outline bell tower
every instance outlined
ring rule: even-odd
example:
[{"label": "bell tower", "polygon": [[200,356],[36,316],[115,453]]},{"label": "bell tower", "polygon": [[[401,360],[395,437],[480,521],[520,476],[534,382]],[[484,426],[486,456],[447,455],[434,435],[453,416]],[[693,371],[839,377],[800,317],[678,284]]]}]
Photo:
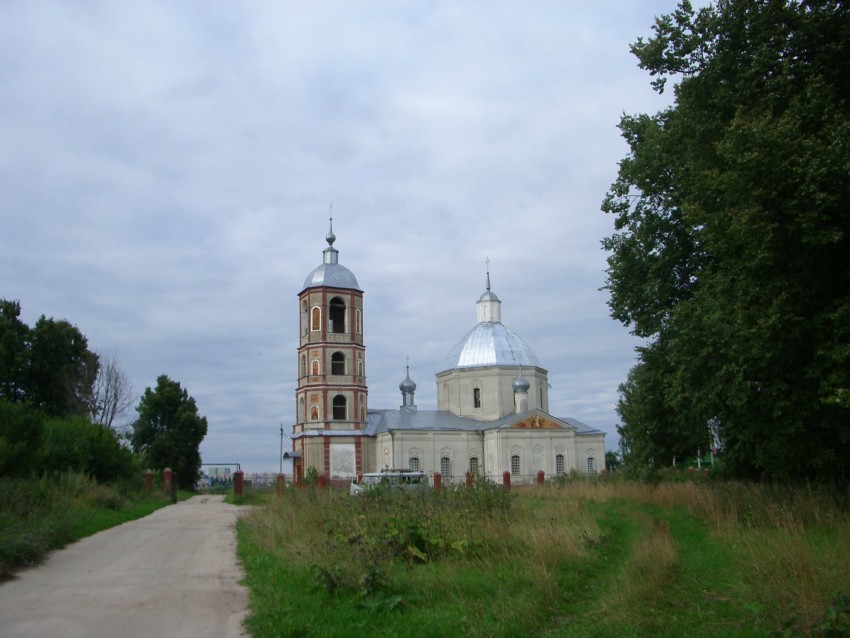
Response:
[{"label": "bell tower", "polygon": [[363,294],[353,273],[339,263],[331,216],[322,263],[308,275],[298,296],[299,312],[299,337],[296,397],[296,422],[293,427],[294,474],[302,480],[312,466],[328,485],[333,482],[347,482],[361,472],[361,430],[365,426],[367,410],[367,392],[363,335]]}]

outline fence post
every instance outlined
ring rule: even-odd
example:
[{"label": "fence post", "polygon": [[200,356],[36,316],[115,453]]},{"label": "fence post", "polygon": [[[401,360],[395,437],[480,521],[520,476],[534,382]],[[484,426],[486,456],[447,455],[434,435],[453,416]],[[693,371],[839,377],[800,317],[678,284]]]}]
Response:
[{"label": "fence post", "polygon": [[509,471],[504,471],[503,474],[503,485],[506,489],[510,490],[511,484],[511,475]]},{"label": "fence post", "polygon": [[469,488],[473,487],[474,481],[474,476],[473,472],[467,470],[466,475],[466,486]]},{"label": "fence post", "polygon": [[151,495],[153,486],[153,474],[151,470],[147,469],[144,474],[145,483],[145,487],[148,495]]},{"label": "fence post", "polygon": [[242,496],[244,491],[244,473],[241,469],[237,469],[234,473],[234,492],[235,496]]},{"label": "fence post", "polygon": [[277,475],[277,482],[276,486],[277,490],[277,496],[282,496],[283,490],[285,486],[285,475],[281,473]]},{"label": "fence post", "polygon": [[544,471],[540,470],[537,474],[537,485],[539,486],[543,486],[545,482],[545,475]]},{"label": "fence post", "polygon": [[436,491],[441,491],[441,473],[439,472],[434,472],[433,477],[434,482],[434,486],[433,486]]},{"label": "fence post", "polygon": [[163,471],[163,487],[166,494],[171,494],[174,472],[169,468],[165,468]]},{"label": "fence post", "polygon": [[317,484],[320,489],[324,489],[326,485],[326,479],[325,475],[319,475],[318,477]]}]

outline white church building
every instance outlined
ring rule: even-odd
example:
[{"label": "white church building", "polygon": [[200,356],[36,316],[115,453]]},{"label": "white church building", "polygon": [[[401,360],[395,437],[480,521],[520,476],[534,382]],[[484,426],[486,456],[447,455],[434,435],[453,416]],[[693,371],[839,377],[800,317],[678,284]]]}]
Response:
[{"label": "white church building", "polygon": [[501,300],[491,291],[489,271],[485,290],[476,303],[477,323],[451,350],[444,369],[436,373],[438,410],[419,410],[415,402],[416,385],[408,373],[400,384],[401,407],[389,409],[369,407],[367,396],[363,293],[354,274],[339,262],[331,221],[323,262],[308,275],[299,296],[300,317],[296,397],[296,422],[293,426],[291,456],[296,480],[304,479],[310,467],[328,484],[344,485],[360,475],[386,468],[407,468],[425,471],[430,476],[439,471],[443,483],[461,482],[469,471],[501,483],[505,472],[510,473],[512,483],[534,482],[541,470],[547,478],[575,471],[591,474],[604,470],[604,433],[577,420],[549,415],[548,374],[527,344],[501,321]]}]

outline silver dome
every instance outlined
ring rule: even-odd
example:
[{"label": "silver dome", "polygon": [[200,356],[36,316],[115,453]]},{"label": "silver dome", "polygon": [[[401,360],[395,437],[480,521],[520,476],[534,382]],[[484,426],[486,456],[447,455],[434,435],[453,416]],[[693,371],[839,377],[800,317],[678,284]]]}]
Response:
[{"label": "silver dome", "polygon": [[450,352],[447,362],[447,369],[501,365],[539,367],[539,362],[530,347],[514,332],[499,322],[483,322],[476,325]]},{"label": "silver dome", "polygon": [[303,289],[323,286],[328,287],[360,290],[359,285],[353,273],[347,268],[337,263],[323,263],[311,272],[305,280]]},{"label": "silver dome", "polygon": [[521,370],[519,374],[513,381],[512,386],[514,392],[518,392],[527,393],[530,388],[530,384],[527,379],[523,376]]}]

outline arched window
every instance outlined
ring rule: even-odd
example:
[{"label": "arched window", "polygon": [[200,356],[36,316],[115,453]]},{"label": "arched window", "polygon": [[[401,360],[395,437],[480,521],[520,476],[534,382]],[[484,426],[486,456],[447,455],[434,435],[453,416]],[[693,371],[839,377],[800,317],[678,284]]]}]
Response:
[{"label": "arched window", "polygon": [[409,469],[415,471],[420,471],[420,459],[416,456],[412,456],[409,460]]},{"label": "arched window", "polygon": [[345,355],[341,352],[333,352],[331,359],[331,375],[345,375]]},{"label": "arched window", "polygon": [[346,331],[345,321],[346,309],[344,301],[338,297],[334,297],[329,304],[329,322],[328,331],[332,333],[345,333]]},{"label": "arched window", "polygon": [[555,463],[556,475],[560,476],[565,473],[565,456],[562,454],[557,454],[555,458]]},{"label": "arched window", "polygon": [[364,365],[362,361],[358,363],[358,374],[360,377],[364,376]]},{"label": "arched window", "polygon": [[477,476],[479,469],[479,461],[478,457],[470,457],[469,462],[469,472]]},{"label": "arched window", "polygon": [[321,308],[318,306],[313,306],[311,313],[311,331],[317,331],[321,330]]},{"label": "arched window", "polygon": [[302,423],[305,418],[305,403],[303,395],[299,400],[298,409],[298,421]]},{"label": "arched window", "polygon": [[360,418],[361,422],[365,422],[366,420],[366,410],[365,406],[361,406],[360,413]]},{"label": "arched window", "polygon": [[302,300],[301,305],[301,322],[302,334],[306,335],[308,328],[308,305],[306,300]]},{"label": "arched window", "polygon": [[449,480],[451,477],[451,458],[443,456],[440,461],[441,474],[444,480]]},{"label": "arched window", "polygon": [[362,311],[359,309],[357,309],[355,314],[356,320],[356,334],[362,334],[363,329],[362,328]]},{"label": "arched window", "polygon": [[520,455],[511,455],[511,476],[519,476],[521,468],[520,463]]},{"label": "arched window", "polygon": [[317,405],[313,405],[311,408],[311,420],[314,421],[318,421],[319,419],[319,409]]},{"label": "arched window", "polygon": [[300,376],[303,377],[307,376],[307,359],[306,354],[302,354],[300,362]]},{"label": "arched window", "polygon": [[318,376],[320,373],[320,365],[318,360],[313,360],[311,364],[311,374],[314,376]]},{"label": "arched window", "polygon": [[481,393],[480,388],[473,388],[473,396],[474,408],[481,408]]},{"label": "arched window", "polygon": [[345,396],[341,395],[336,395],[333,399],[332,405],[333,407],[333,420],[345,420],[347,415],[346,406],[346,400]]},{"label": "arched window", "polygon": [[587,457],[586,467],[587,469],[587,474],[595,474],[596,470],[595,457]]}]

